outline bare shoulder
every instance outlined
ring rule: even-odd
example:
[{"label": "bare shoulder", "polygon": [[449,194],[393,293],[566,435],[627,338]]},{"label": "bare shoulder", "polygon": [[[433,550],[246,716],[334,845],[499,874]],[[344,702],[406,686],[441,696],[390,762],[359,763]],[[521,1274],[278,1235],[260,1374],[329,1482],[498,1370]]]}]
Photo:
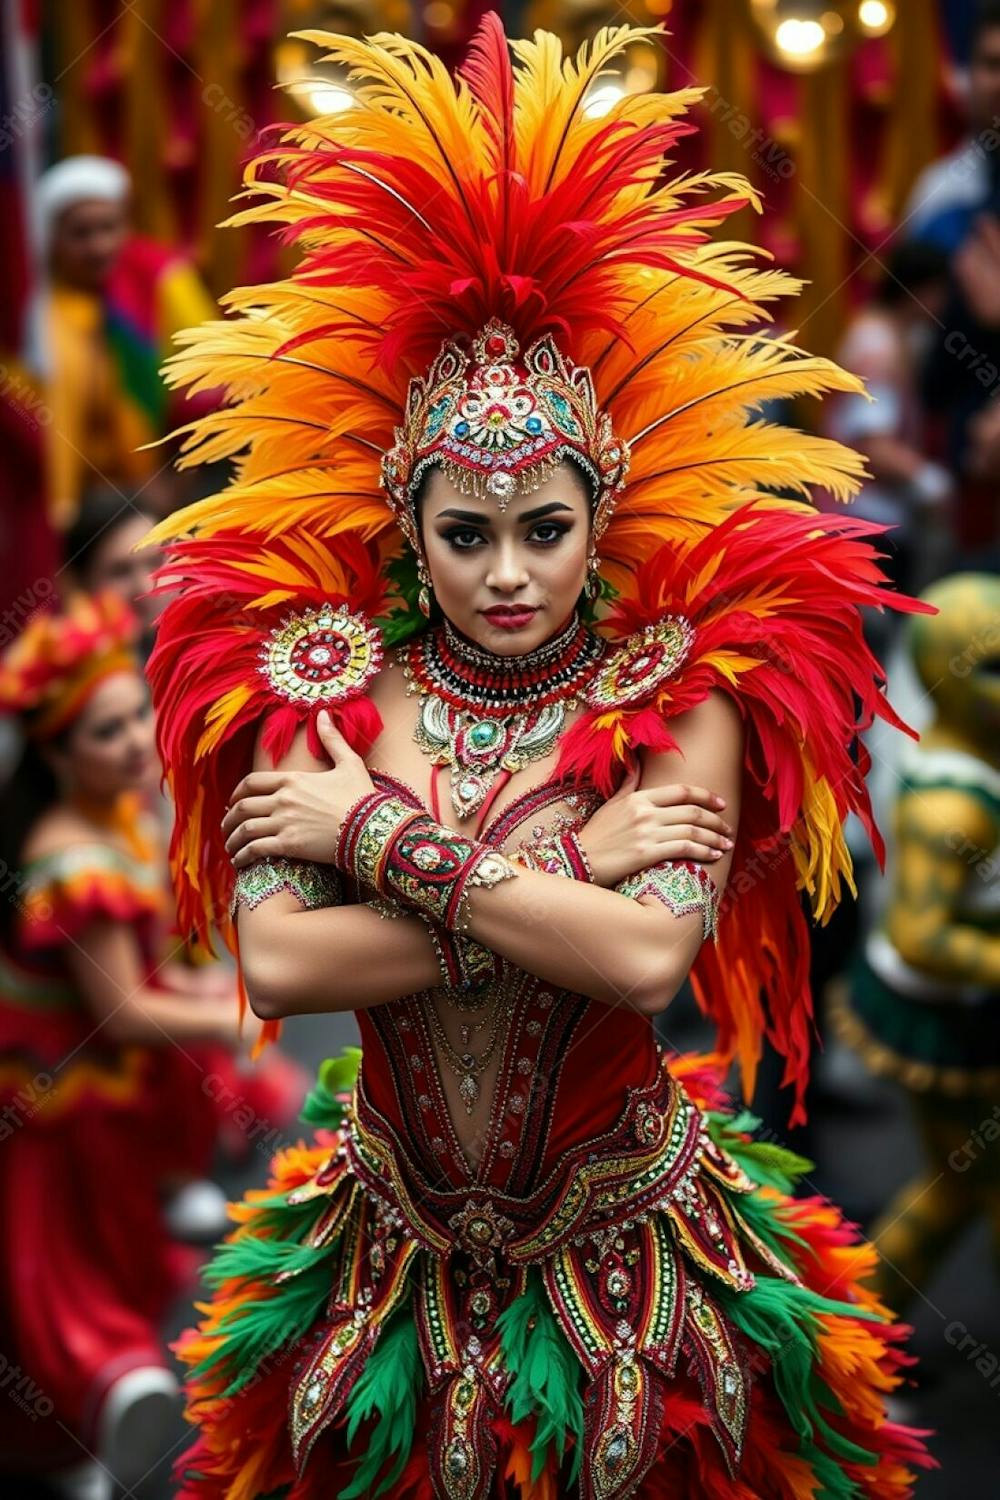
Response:
[{"label": "bare shoulder", "polygon": [[76,845],[105,842],[97,831],[81,815],[71,808],[59,805],[44,812],[29,833],[22,851],[22,859],[26,863],[50,857]]},{"label": "bare shoulder", "polygon": [[398,714],[407,701],[407,684],[401,655],[395,649],[390,649],[386,652],[381,668],[370,684],[369,695],[384,718]]},{"label": "bare shoulder", "polygon": [[386,655],[382,668],[372,682],[369,690],[370,696],[383,721],[382,735],[387,739],[394,739],[400,728],[411,723],[415,712],[413,699],[410,695],[401,657],[396,652],[389,650]]},{"label": "bare shoulder", "polygon": [[744,733],[743,721],[738,707],[726,692],[715,690],[696,706],[670,720],[669,727],[677,746],[675,751],[642,754],[642,786],[682,783],[708,787],[731,801],[738,796],[742,776]]},{"label": "bare shoulder", "polygon": [[703,701],[670,721],[670,729],[679,746],[686,752],[712,748],[724,755],[741,753],[744,735],[743,718],[737,705],[729,694],[717,689],[710,692]]}]

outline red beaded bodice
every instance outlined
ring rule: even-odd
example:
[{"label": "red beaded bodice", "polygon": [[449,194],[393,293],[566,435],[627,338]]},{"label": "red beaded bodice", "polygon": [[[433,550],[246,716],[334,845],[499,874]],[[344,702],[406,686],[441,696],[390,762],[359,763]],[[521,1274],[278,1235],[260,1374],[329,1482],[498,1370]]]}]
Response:
[{"label": "red beaded bodice", "polygon": [[[611,1008],[517,970],[506,1003],[509,1008],[498,1043],[499,1062],[485,1091],[490,1097],[488,1116],[475,1128],[471,1144],[445,1094],[443,1065],[424,1009],[415,995],[359,1013],[363,1042],[361,1093],[400,1138],[415,1182],[447,1188],[487,1187],[516,1197],[528,1195],[580,1141],[607,1132],[622,1115],[630,1088],[645,1088],[657,1075],[659,1058],[650,1022],[624,1005]],[[509,852],[558,828],[581,827],[602,799],[594,792],[575,789],[565,780],[551,780],[526,791],[495,816],[476,836]],[[415,792],[390,774],[372,770],[373,781],[416,806],[422,805]]]}]

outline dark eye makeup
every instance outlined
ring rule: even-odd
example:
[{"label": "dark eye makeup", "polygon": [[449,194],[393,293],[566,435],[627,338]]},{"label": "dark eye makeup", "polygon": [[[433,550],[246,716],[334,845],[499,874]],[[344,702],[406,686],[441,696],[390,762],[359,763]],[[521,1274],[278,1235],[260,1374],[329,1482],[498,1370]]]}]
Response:
[{"label": "dark eye makeup", "polygon": [[[527,534],[526,539],[544,547],[555,545],[572,527],[572,522],[568,523],[549,519],[544,519],[536,523]],[[466,525],[455,525],[439,534],[457,551],[473,550],[479,543],[485,541],[485,536],[479,529]]]}]

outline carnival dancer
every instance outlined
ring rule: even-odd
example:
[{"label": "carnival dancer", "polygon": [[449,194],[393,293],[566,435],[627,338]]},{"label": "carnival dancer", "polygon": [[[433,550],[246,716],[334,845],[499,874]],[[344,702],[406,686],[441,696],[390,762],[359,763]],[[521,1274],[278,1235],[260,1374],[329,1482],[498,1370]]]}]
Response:
[{"label": "carnival dancer", "polygon": [[886,1421],[883,1399],[900,1380],[902,1332],[865,1284],[876,1257],[826,1201],[792,1196],[803,1162],[752,1137],[752,1119],[726,1107],[712,1067],[662,1055],[651,1026],[688,973],[719,1034],[717,1066],[738,1059],[749,1095],[763,1033],[783,1052],[799,1115],[811,1022],[801,888],[825,917],[851,873],[840,825],[851,810],[871,825],[859,732],[877,715],[895,721],[860,629],[860,606],[890,604],[867,523],[814,512],[809,483],[849,496],[861,466],[843,447],[754,419],[764,399],[856,387],[854,379],[765,332],[763,306],[795,283],[706,231],[749,198],[738,178],[665,174],[690,95],[624,97],[599,119],[585,107],[592,84],[644,30],[605,29],[573,61],[550,35],[510,42],[490,15],[455,81],[431,54],[399,37],[318,39],[350,79],[358,107],[287,131],[249,170],[247,185],[265,198],[237,218],[281,223],[304,257],[290,280],[232,294],[228,320],[191,332],[171,376],[186,387],[228,385],[229,401],[190,433],[188,459],[238,457],[230,486],[156,529],[172,588],[150,666],[162,754],[179,812],[172,857],[184,925],[204,940],[217,919],[269,1038],[291,1012],[357,1011],[363,1050],[326,1064],[306,1110],[315,1138],[276,1157],[270,1186],[234,1208],[237,1228],[212,1265],[205,1319],[180,1342],[197,1439],[178,1467],[183,1497],[528,1497],[897,1498],[910,1494],[913,1465],[928,1461],[919,1435]]},{"label": "carnival dancer", "polygon": [[[216,1103],[218,1148],[229,1163],[244,1165],[256,1141],[286,1137],[295,1127],[298,1112],[309,1086],[306,1070],[278,1047],[253,1062],[245,1048],[207,1042],[191,1044],[188,1050],[202,1069],[205,1093]],[[140,632],[135,646],[141,661],[146,661],[155,638],[156,621],[167,596],[152,592],[157,553],[153,548],[136,549],[155,519],[141,505],[128,502],[115,489],[88,492],[66,537],[66,553],[72,560],[71,575],[84,593],[116,592],[136,615]],[[172,1229],[184,1241],[203,1244],[214,1242],[225,1227],[225,1196],[216,1184],[204,1179],[187,1181],[171,1196],[167,1216]],[[200,994],[210,990],[232,996],[234,983],[230,966],[213,963],[188,944],[168,973],[173,985]],[[154,809],[161,817],[165,833],[161,842],[166,888],[166,848],[173,812],[168,796],[154,800]]]},{"label": "carnival dancer", "polygon": [[967,572],[937,581],[924,595],[939,613],[911,623],[909,645],[916,672],[934,709],[931,722],[901,762],[888,901],[846,988],[834,997],[830,1020],[875,1074],[890,1078],[905,1089],[924,1151],[922,1168],[888,1203],[871,1232],[884,1251],[877,1284],[901,1308],[923,1289],[974,1220],[986,1219],[1000,1256],[1000,1177],[993,1143],[1000,1134],[1000,942],[997,874],[1000,845],[1000,699],[996,679],[1000,578]]},{"label": "carnival dancer", "polygon": [[159,1321],[192,1272],[190,1253],[181,1254],[168,1235],[167,1211],[190,1221],[196,1205],[183,1199],[209,1165],[218,1121],[189,1050],[200,1039],[236,1042],[233,981],[223,994],[164,958],[168,896],[155,819],[143,808],[156,763],[151,707],[133,648],[139,626],[124,604],[111,594],[92,600],[80,595],[61,614],[38,615],[0,660],[0,708],[17,714],[25,735],[22,759],[4,790],[3,851],[6,899],[0,907],[0,1062],[3,1244],[0,1271],[0,1324],[6,1369],[18,1371],[0,1408],[0,1463],[5,1472],[43,1472],[59,1492],[94,1500],[140,1480],[157,1460],[176,1416],[178,1386],[159,1338]]}]

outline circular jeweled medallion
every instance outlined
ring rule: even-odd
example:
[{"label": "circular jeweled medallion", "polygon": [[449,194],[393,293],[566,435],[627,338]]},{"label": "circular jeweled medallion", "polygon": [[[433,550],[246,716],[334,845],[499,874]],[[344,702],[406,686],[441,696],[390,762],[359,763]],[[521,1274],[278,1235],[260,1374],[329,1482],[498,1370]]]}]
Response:
[{"label": "circular jeweled medallion", "polygon": [[360,696],[379,669],[383,655],[381,633],[362,613],[349,611],[345,606],[323,605],[288,618],[272,631],[260,654],[262,672],[273,692],[294,702],[312,704],[326,701],[341,702]]},{"label": "circular jeweled medallion", "polygon": [[684,616],[670,616],[635,633],[619,646],[607,662],[597,673],[584,692],[585,700],[590,707],[603,710],[627,706],[646,697],[652,690],[677,672],[689,653],[694,637],[694,629]]}]

